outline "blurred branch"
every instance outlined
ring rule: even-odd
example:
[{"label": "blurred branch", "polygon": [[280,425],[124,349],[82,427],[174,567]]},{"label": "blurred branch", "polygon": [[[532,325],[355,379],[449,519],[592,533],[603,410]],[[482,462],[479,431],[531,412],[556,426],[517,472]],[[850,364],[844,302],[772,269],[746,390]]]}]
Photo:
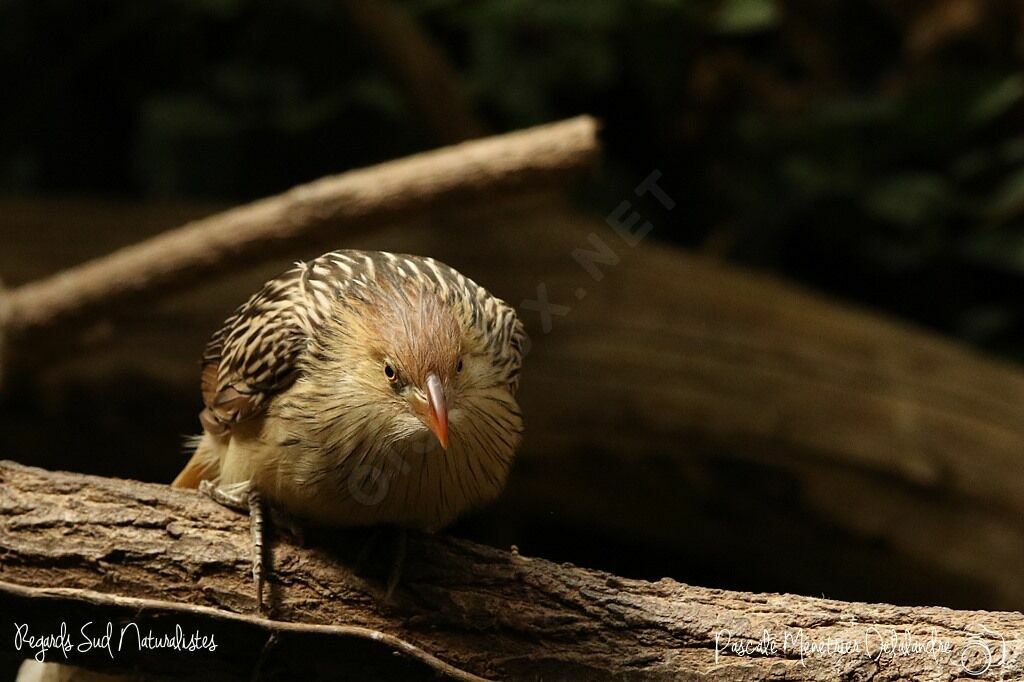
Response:
[{"label": "blurred branch", "polygon": [[7,290],[2,280],[0,280],[0,386],[4,385],[5,378],[7,354],[8,333],[6,331],[8,328],[7,321],[9,317],[10,306],[9,297],[7,294]]},{"label": "blurred branch", "polygon": [[341,0],[356,30],[379,55],[412,106],[422,118],[422,124],[444,143],[456,142],[483,135],[486,129],[473,112],[472,107],[458,76],[452,68],[442,50],[405,10],[388,0]]},{"label": "blurred branch", "polygon": [[597,157],[596,122],[587,116],[429,152],[365,169],[328,177],[271,197],[200,220],[39,281],[20,286],[7,294],[6,334],[10,336],[56,330],[74,320],[95,314],[114,316],[127,300],[149,300],[229,272],[231,268],[280,257],[302,243],[332,233],[348,242],[354,234],[385,222],[424,212],[445,210],[454,206],[488,202],[507,193],[531,191],[558,183],[593,163]]},{"label": "blurred branch", "polygon": [[[413,535],[396,605],[385,605],[374,585],[355,575],[342,553],[354,543],[335,540],[339,547],[299,548],[281,540],[273,543],[270,582],[275,621],[244,614],[252,609],[247,520],[198,495],[160,485],[53,472],[2,462],[0,468],[0,612],[39,636],[66,622],[74,638],[83,623],[136,624],[142,632],[198,631],[217,640],[216,656],[157,649],[136,652],[130,644],[111,659],[105,650],[70,653],[72,664],[206,677],[294,678],[326,672],[357,678],[422,678],[424,668],[458,679],[671,679],[691,676],[717,680],[758,679],[817,680],[866,679],[893,671],[902,679],[945,680],[962,671],[961,652],[972,669],[982,670],[986,650],[993,655],[980,679],[1013,678],[1024,673],[1018,634],[1024,630],[1022,614],[860,604],[778,594],[749,594],[685,586],[666,579],[651,584],[431,535]],[[871,649],[904,632],[950,644],[953,652],[939,657],[927,649],[889,654]],[[787,635],[794,642],[857,642],[866,645],[863,653],[816,652],[782,644]],[[768,632],[777,641],[778,649],[751,650]],[[747,647],[748,655],[736,657],[727,644]]]},{"label": "blurred branch", "polygon": [[[511,543],[550,523],[569,536],[600,537],[611,546],[644,547],[676,563],[680,575],[789,589],[984,608],[1021,609],[1024,584],[1007,566],[1024,565],[1024,371],[918,328],[843,303],[772,276],[715,263],[654,241],[677,220],[686,220],[681,203],[672,213],[647,209],[641,217],[656,226],[650,238],[631,249],[603,220],[519,195],[503,206],[419,214],[383,229],[354,235],[349,246],[429,254],[455,266],[519,308],[533,342],[519,392],[529,431],[507,491],[491,512]],[[192,423],[197,351],[225,314],[277,267],[184,292],[159,313],[149,307],[123,319],[101,353],[82,354],[32,377],[89,378],[87,391],[66,396],[57,407],[0,414],[0,430],[26,456],[54,468],[81,468],[82,438],[134,446],[144,438],[152,458],[123,458],[105,469],[159,481],[181,468],[177,441],[160,435],[180,433]],[[174,391],[182,416],[140,414],[136,395],[121,388],[144,379]],[[96,205],[91,225],[109,225],[103,242],[115,242],[123,215],[155,227],[166,207],[106,210]],[[596,235],[621,258],[596,282],[570,254],[593,243]],[[21,234],[81,212],[81,205],[44,202],[22,208]],[[17,239],[3,255],[10,261],[46,262],[48,231],[34,239]],[[545,334],[539,313],[520,304],[537,299],[540,282],[554,304],[572,307]],[[570,557],[588,542],[567,537],[543,553]]]}]

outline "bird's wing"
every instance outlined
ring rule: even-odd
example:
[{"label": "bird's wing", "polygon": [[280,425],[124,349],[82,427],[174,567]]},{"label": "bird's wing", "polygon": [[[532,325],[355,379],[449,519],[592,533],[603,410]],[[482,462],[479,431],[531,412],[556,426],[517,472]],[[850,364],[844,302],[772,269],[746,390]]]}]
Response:
[{"label": "bird's wing", "polygon": [[225,432],[234,424],[261,413],[271,397],[290,386],[296,378],[299,358],[307,346],[312,330],[329,308],[331,298],[337,296],[342,280],[336,262],[329,260],[328,254],[313,261],[299,264],[269,282],[233,313],[209,341],[203,354],[202,391],[205,408],[199,417],[207,431],[215,434]]},{"label": "bird's wing", "polygon": [[509,387],[511,392],[514,396],[518,390],[523,357],[528,350],[530,341],[523,324],[511,307],[506,305],[509,311],[510,320],[506,323],[510,325],[509,340],[508,362],[509,376]]}]

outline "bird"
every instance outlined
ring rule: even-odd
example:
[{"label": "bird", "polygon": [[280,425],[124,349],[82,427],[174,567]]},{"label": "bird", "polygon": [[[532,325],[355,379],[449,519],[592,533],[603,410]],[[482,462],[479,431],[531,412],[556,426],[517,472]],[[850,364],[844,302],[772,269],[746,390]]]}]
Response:
[{"label": "bird", "polygon": [[[523,417],[516,398],[528,338],[514,308],[453,268],[432,258],[376,251],[335,250],[291,268],[272,279],[233,312],[209,340],[202,355],[200,434],[190,459],[172,485],[200,489],[218,502],[250,513],[254,556],[253,569],[259,609],[263,610],[262,525],[265,506],[302,524],[333,527],[388,525],[431,532],[441,530],[465,512],[495,499],[503,490],[523,434]],[[388,589],[389,597],[397,579],[393,574]]]}]

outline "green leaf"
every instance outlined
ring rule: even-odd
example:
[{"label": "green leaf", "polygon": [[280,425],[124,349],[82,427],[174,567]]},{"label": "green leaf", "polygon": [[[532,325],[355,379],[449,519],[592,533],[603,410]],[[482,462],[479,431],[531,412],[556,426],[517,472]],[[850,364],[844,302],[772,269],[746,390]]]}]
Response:
[{"label": "green leaf", "polygon": [[1016,73],[1000,81],[993,87],[985,92],[974,102],[969,111],[968,115],[971,122],[977,125],[982,125],[996,118],[1010,109],[1024,96],[1024,77]]},{"label": "green leaf", "polygon": [[1019,136],[1010,138],[1003,143],[1000,148],[1000,156],[1002,160],[1008,163],[1017,163],[1024,160],[1024,136]]},{"label": "green leaf", "polygon": [[993,218],[1002,220],[1024,211],[1024,167],[1009,176],[994,193],[989,205],[989,210]]},{"label": "green leaf", "polygon": [[998,229],[990,229],[971,234],[964,242],[962,248],[964,256],[970,260],[983,264],[988,267],[1008,268],[1018,272],[1024,271],[1024,237],[1014,230]]},{"label": "green leaf", "polygon": [[977,176],[991,169],[995,164],[996,160],[994,154],[989,150],[982,148],[980,149],[973,149],[969,151],[964,155],[953,162],[950,167],[951,174],[959,181],[965,181]]},{"label": "green leaf", "polygon": [[778,12],[773,0],[725,0],[722,4],[715,20],[716,28],[725,33],[749,33],[767,30],[774,27],[778,19]]},{"label": "green leaf", "polygon": [[875,217],[888,222],[906,227],[919,227],[945,213],[949,205],[949,197],[951,189],[946,181],[939,175],[928,173],[906,173],[887,178],[870,190],[865,198],[864,206],[866,211]]}]

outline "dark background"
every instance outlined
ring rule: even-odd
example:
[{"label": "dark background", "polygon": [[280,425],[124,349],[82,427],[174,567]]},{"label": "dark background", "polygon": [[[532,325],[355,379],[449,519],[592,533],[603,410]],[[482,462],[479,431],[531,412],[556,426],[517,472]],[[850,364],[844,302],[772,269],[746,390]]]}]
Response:
[{"label": "dark background", "polygon": [[[1021,13],[1015,2],[902,1],[844,2],[812,0],[778,3],[767,0],[561,2],[420,0],[401,3],[442,47],[461,79],[472,106],[487,126],[499,132],[587,111],[605,119],[609,153],[595,204],[600,211],[656,166],[687,216],[657,233],[659,237],[785,274],[840,296],[884,309],[999,353],[1020,357],[1024,190],[1024,151]],[[437,145],[380,65],[372,41],[353,32],[343,3],[323,0],[282,3],[211,0],[129,2],[36,0],[0,4],[0,189],[6,193],[81,194],[136,198],[197,197],[234,201],[266,195],[316,177]]]},{"label": "dark background", "polygon": [[[607,155],[602,167],[574,191],[576,204],[602,217],[655,167],[680,207],[654,236],[710,257],[778,273],[828,294],[911,322],[1016,362],[1024,356],[1024,125],[1024,12],[1017,3],[956,0],[839,2],[828,0],[653,0],[590,2],[412,0],[398,3],[444,51],[475,114],[488,131],[510,130],[586,112],[603,118]],[[0,3],[0,193],[12,197],[97,197],[114,202],[197,200],[226,205],[271,194],[317,177],[434,147],[442,143],[382,64],[373,38],[353,27],[343,1],[245,2],[238,0],[19,0]],[[163,443],[193,427],[197,405],[142,381],[88,389],[65,385],[57,397],[19,392],[5,404],[8,448],[32,442],[40,409],[74,405],[42,446],[67,467],[113,474],[118,463],[79,459],[91,432],[132,443],[144,435]],[[718,587],[801,590],[778,575],[681,563],[677,557],[560,529],[555,518],[548,527],[531,530],[535,553],[642,577],[672,576]],[[909,587],[866,582],[827,596],[914,602],[941,598]],[[52,239],[89,251],[90,235],[71,220]],[[458,532],[481,535],[471,518]],[[804,538],[809,553],[823,538]],[[0,250],[8,238],[0,215]],[[91,405],[96,391],[111,397]]]}]

